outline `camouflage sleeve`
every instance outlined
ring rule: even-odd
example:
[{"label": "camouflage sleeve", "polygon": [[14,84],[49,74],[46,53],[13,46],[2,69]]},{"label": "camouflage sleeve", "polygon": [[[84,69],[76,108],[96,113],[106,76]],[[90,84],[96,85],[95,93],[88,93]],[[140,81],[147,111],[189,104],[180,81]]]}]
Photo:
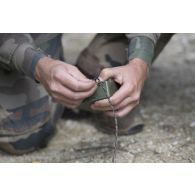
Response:
[{"label": "camouflage sleeve", "polygon": [[152,61],[154,56],[155,50],[156,45],[160,37],[160,34],[154,33],[130,33],[126,35],[130,41],[128,53],[129,60],[131,60],[134,58],[139,58],[143,60],[149,65],[151,65]]},{"label": "camouflage sleeve", "polygon": [[6,69],[6,70],[10,71],[12,70],[20,72],[34,79],[34,75],[35,67],[36,64],[39,59],[45,56],[45,54],[37,49],[36,48],[34,44],[34,42],[30,34],[22,34],[20,33],[16,34],[12,34],[7,33],[3,34],[0,34],[0,68]]}]

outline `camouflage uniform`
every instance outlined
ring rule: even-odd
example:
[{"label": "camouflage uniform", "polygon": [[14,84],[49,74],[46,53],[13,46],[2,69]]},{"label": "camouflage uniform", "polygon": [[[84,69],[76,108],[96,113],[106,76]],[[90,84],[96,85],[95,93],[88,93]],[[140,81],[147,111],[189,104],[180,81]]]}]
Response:
[{"label": "camouflage uniform", "polygon": [[[150,66],[155,59],[165,46],[172,36],[172,34],[140,34],[136,33],[134,34],[99,34],[93,39],[89,45],[80,55],[78,59],[77,64],[81,71],[90,78],[96,78],[100,73],[103,67],[114,67],[127,64],[128,61],[134,58],[139,58],[143,60]],[[136,108],[124,117],[118,119],[119,135],[128,135],[132,134],[137,133],[143,130],[144,123],[140,113],[139,112],[139,107],[137,106]],[[113,134],[115,133],[115,124],[113,118],[108,116],[103,113],[97,113],[93,115],[93,123],[97,128],[99,130],[106,133]]]},{"label": "camouflage uniform", "polygon": [[46,55],[50,55],[54,58],[60,58],[62,53],[61,40],[61,35],[57,34],[0,34],[0,147],[5,150],[11,153],[20,154],[26,152],[32,151],[35,149],[43,146],[48,138],[53,132],[53,124],[55,119],[53,110],[56,105],[50,101],[49,97],[43,86],[35,82],[34,77],[35,65],[39,59]]},{"label": "camouflage uniform", "polygon": [[[0,148],[14,154],[20,154],[31,151],[44,146],[47,140],[53,132],[55,122],[61,116],[62,107],[59,105],[52,102],[49,97],[43,86],[35,82],[34,77],[35,66],[39,59],[49,54],[52,58],[54,58],[63,60],[61,41],[61,34],[0,34]],[[158,41],[165,35],[155,34],[125,34],[98,34],[86,50],[79,56],[78,64],[84,66],[85,62],[91,54],[94,60],[105,67],[123,65],[129,60],[138,57],[150,64],[154,58],[162,49],[171,36],[169,35],[165,43]]]}]

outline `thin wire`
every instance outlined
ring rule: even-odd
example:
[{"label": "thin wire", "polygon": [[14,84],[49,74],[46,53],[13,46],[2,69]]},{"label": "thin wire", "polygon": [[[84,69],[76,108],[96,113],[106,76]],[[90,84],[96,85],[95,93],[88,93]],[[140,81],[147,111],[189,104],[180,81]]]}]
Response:
[{"label": "thin wire", "polygon": [[116,114],[115,109],[111,101],[109,96],[108,95],[107,91],[104,87],[102,83],[98,77],[95,81],[96,81],[97,85],[102,87],[102,88],[105,92],[106,93],[106,97],[112,110],[114,116],[115,128],[115,136],[114,147],[112,159],[112,163],[115,163],[116,161],[116,156],[118,145],[118,120]]}]

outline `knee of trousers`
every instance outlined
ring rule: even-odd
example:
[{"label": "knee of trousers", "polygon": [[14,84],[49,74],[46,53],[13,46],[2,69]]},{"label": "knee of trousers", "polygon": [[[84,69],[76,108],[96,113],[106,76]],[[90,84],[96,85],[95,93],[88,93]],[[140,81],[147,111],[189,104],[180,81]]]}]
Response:
[{"label": "knee of trousers", "polygon": [[89,68],[91,65],[91,63],[100,64],[104,67],[114,67],[124,65],[127,63],[128,59],[128,48],[129,42],[125,35],[126,34],[106,34],[102,33],[104,34],[99,34],[95,37],[87,48],[82,52],[78,58],[77,62],[77,66],[82,68],[83,66],[87,66],[84,64],[89,64]]},{"label": "knee of trousers", "polygon": [[27,153],[32,152],[41,148],[42,148],[46,147],[53,134],[54,136],[55,128],[50,124],[52,123],[48,122],[42,126],[39,131],[30,134],[26,137],[21,138],[16,141],[5,142],[0,142],[0,149],[10,154],[19,155],[21,155]]},{"label": "knee of trousers", "polygon": [[47,137],[51,133],[52,127],[57,120],[60,116],[59,112],[59,106],[53,106],[54,104],[51,100],[44,88],[40,84],[36,84],[35,82],[28,78],[19,74],[14,73],[10,73],[7,75],[2,71],[0,71],[0,124],[0,147],[6,151],[13,154],[20,154],[32,151],[41,146],[45,137]]}]

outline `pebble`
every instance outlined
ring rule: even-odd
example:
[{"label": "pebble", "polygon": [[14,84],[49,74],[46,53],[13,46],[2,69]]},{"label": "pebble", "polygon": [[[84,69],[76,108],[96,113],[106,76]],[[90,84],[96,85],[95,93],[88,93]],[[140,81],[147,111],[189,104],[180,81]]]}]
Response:
[{"label": "pebble", "polygon": [[195,127],[195,121],[194,121],[190,123],[190,127],[192,128]]}]

